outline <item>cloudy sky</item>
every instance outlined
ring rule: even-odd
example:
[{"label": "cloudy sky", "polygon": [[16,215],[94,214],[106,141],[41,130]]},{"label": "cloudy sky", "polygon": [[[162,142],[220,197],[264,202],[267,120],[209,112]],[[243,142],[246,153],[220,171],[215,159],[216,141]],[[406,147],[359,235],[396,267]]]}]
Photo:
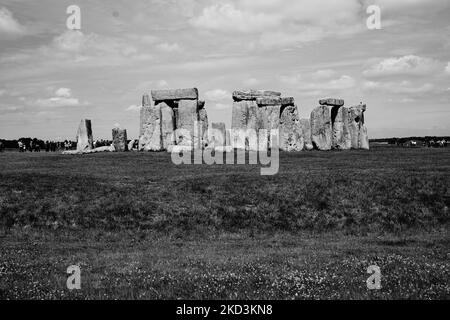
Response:
[{"label": "cloudy sky", "polygon": [[[74,138],[80,118],[92,118],[94,138],[111,138],[111,129],[117,123],[128,129],[129,137],[134,138],[138,134],[140,97],[151,89],[197,87],[205,101],[210,121],[224,121],[229,128],[231,121],[231,91],[246,88],[279,90],[286,96],[294,96],[302,118],[307,118],[322,97],[342,97],[348,106],[364,101],[368,107],[366,118],[370,137],[421,135],[450,135],[450,0],[444,0],[207,0],[117,0],[113,1],[85,0],[1,0],[0,5],[0,138],[18,138],[24,136],[35,136],[43,138]],[[74,4],[81,8],[81,31],[67,30],[67,7]],[[369,16],[366,10],[371,4],[381,7],[381,30],[369,30],[365,22]]]}]

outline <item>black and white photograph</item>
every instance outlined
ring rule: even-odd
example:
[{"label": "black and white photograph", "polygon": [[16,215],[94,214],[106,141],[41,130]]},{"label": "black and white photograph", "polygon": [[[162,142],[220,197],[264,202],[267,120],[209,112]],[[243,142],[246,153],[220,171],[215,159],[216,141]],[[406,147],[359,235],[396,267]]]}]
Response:
[{"label": "black and white photograph", "polygon": [[206,318],[275,316],[283,310],[276,302],[299,307],[310,300],[390,300],[450,301],[450,0],[0,0],[0,300],[140,300],[160,304],[164,316]]}]

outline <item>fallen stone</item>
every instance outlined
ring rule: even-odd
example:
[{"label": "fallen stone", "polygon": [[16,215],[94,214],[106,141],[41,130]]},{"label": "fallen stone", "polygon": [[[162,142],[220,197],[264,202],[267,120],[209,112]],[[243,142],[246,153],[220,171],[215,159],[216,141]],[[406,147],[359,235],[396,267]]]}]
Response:
[{"label": "fallen stone", "polygon": [[331,111],[331,107],[322,105],[322,106],[317,107],[312,111],[310,120],[311,122],[311,137],[313,146],[317,149],[322,150],[330,150],[332,147],[332,130]]},{"label": "fallen stone", "polygon": [[92,149],[80,150],[73,150],[63,151],[62,154],[67,155],[76,155],[87,154],[103,152],[115,152],[115,148],[114,145],[109,145],[111,146],[105,146]]},{"label": "fallen stone", "polygon": [[81,121],[77,131],[77,150],[80,151],[88,150],[93,149],[93,138],[92,133],[91,120],[85,119],[81,120]]},{"label": "fallen stone", "polygon": [[299,151],[303,150],[304,146],[304,139],[303,137],[298,114],[298,110],[296,106],[289,106],[284,108],[281,114],[280,121],[279,131],[280,137],[280,149],[284,151]]},{"label": "fallen stone", "polygon": [[325,99],[323,99],[319,100],[319,104],[322,105],[333,106],[337,106],[339,107],[344,105],[344,101],[343,99],[327,98]]},{"label": "fallen stone", "polygon": [[232,96],[234,101],[249,100],[255,100],[260,97],[275,96],[281,96],[281,93],[279,92],[263,90],[238,90],[233,92]]},{"label": "fallen stone", "polygon": [[153,101],[177,100],[197,100],[198,98],[198,92],[197,88],[189,88],[185,89],[163,90],[152,90],[151,93]]},{"label": "fallen stone", "polygon": [[128,151],[127,138],[127,133],[126,129],[117,128],[113,128],[112,130],[112,134],[113,146],[115,147],[115,151],[119,152],[123,152]]}]

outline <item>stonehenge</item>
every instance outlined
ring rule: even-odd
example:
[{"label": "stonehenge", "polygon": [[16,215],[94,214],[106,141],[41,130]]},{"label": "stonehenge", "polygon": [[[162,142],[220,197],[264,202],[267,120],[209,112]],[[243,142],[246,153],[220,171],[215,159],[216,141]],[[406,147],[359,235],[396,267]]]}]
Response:
[{"label": "stonehenge", "polygon": [[[72,154],[110,151],[122,152],[135,150],[144,151],[190,151],[200,149],[211,148],[217,151],[228,151],[235,149],[250,151],[265,151],[275,147],[283,151],[290,152],[308,150],[332,150],[369,149],[369,142],[364,114],[367,106],[362,104],[346,107],[343,99],[333,98],[320,99],[317,107],[312,110],[309,120],[301,117],[293,97],[284,97],[280,92],[268,90],[237,90],[232,93],[231,129],[227,130],[224,122],[213,122],[209,124],[205,101],[199,100],[198,88],[186,88],[188,89],[152,90],[150,94],[143,94],[140,113],[139,139],[127,141],[127,130],[117,127],[112,130],[112,146],[93,149],[91,120],[82,119],[77,132],[77,150],[68,153]],[[272,135],[272,129],[279,134]]]}]

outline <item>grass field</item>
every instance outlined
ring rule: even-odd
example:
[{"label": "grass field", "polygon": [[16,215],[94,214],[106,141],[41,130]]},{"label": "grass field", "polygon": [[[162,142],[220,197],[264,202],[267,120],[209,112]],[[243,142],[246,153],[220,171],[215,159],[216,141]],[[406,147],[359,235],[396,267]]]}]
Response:
[{"label": "grass field", "polygon": [[[358,298],[405,298],[450,299],[450,214],[450,149],[410,149],[390,147],[378,147],[367,151],[281,153],[279,174],[261,177],[258,165],[173,165],[168,153],[127,153],[66,156],[57,154],[8,152],[0,154],[0,298],[164,298],[233,299]],[[66,268],[74,263],[82,269],[82,290],[70,291],[66,288]],[[382,290],[367,290],[367,267],[374,264],[381,268]]]}]

